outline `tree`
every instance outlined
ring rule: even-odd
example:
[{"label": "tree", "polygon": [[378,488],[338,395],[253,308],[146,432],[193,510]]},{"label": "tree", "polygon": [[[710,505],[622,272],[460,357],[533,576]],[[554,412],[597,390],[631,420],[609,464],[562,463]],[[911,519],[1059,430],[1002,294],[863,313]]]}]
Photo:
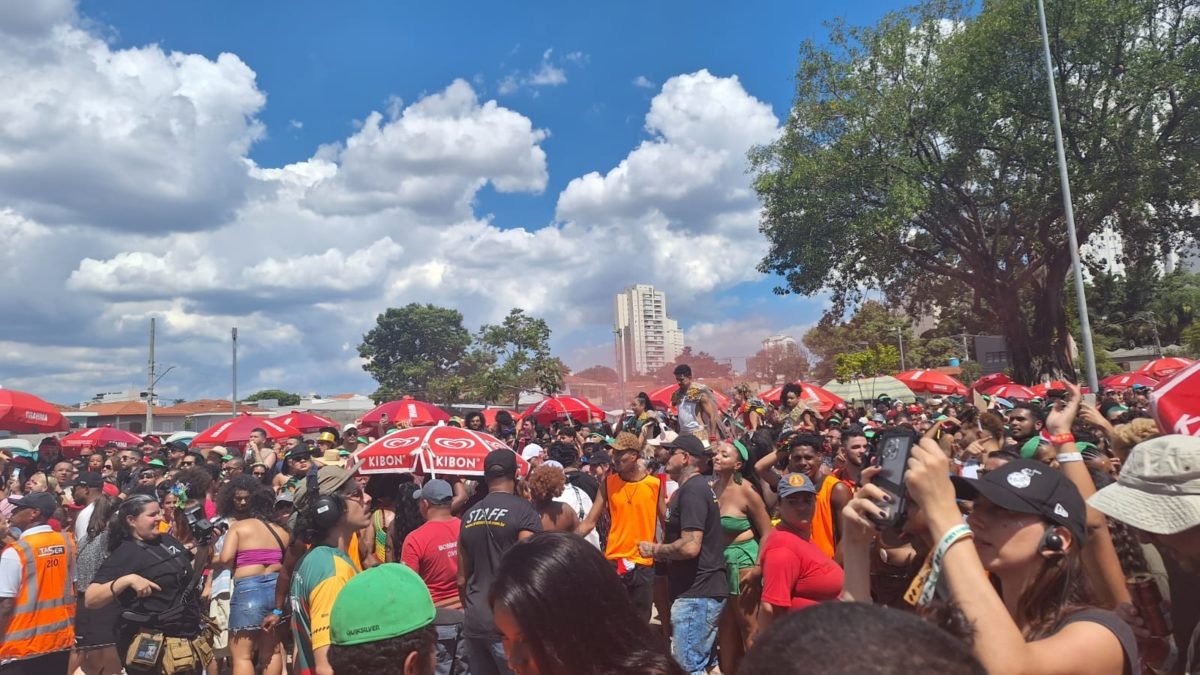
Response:
[{"label": "tree", "polygon": [[[1042,374],[1074,376],[1063,291],[1070,263],[1036,15],[1025,0],[1000,0],[979,4],[928,0],[910,11],[890,14],[871,28],[834,25],[827,45],[803,44],[794,104],[780,140],[751,153],[769,249],[759,269],[785,277],[777,292],[811,295],[827,288],[832,294],[832,315],[839,318],[873,286],[911,309],[928,305],[947,288],[972,295],[983,317],[1006,338],[1017,381],[1033,382]],[[1200,215],[1193,207],[1200,183],[1200,93],[1194,73],[1200,72],[1200,0],[1079,0],[1054,4],[1048,18],[1079,243],[1106,227],[1122,235],[1128,257],[1147,260],[1200,233]]]},{"label": "tree", "polygon": [[731,363],[718,361],[715,357],[703,351],[694,353],[692,346],[685,346],[681,354],[673,361],[664,365],[653,374],[656,382],[670,383],[674,381],[674,368],[678,365],[685,364],[690,367],[694,378],[709,378],[728,377],[732,375],[733,369]]},{"label": "tree", "polygon": [[507,396],[511,397],[514,407],[519,401],[520,393],[524,391],[539,391],[550,396],[561,390],[563,378],[568,369],[558,358],[551,356],[549,344],[551,331],[544,320],[526,315],[523,310],[514,308],[500,324],[482,326],[476,337],[471,360],[474,371],[470,385],[486,402],[493,402]]},{"label": "tree", "polygon": [[897,348],[897,369],[899,368],[898,343],[902,336],[907,349],[914,341],[909,317],[891,313],[883,304],[876,301],[867,301],[859,305],[850,319],[843,322],[829,314],[824,315],[817,325],[804,334],[801,341],[818,360],[812,370],[813,381],[824,382],[835,377],[836,361],[839,354],[874,348],[882,344],[889,344]]},{"label": "tree", "polygon": [[900,364],[899,350],[897,346],[884,344],[858,351],[841,353],[835,357],[834,376],[840,383],[863,377],[870,377],[895,373],[899,370]]},{"label": "tree", "polygon": [[464,326],[461,313],[453,309],[413,303],[401,308],[389,308],[377,317],[376,325],[364,337],[358,348],[359,355],[366,360],[362,368],[372,375],[380,386],[372,396],[378,402],[397,399],[406,394],[431,400],[453,402],[462,382],[456,378],[458,366],[471,343],[471,335]]},{"label": "tree", "polygon": [[809,373],[809,360],[796,344],[787,344],[780,347],[773,347],[759,350],[756,354],[747,359],[747,375],[761,382],[773,383],[778,382],[791,382],[807,378]]},{"label": "tree", "polygon": [[[270,389],[266,390],[261,390],[242,399],[244,402],[254,402],[262,400],[276,400],[281,407],[294,406],[299,405],[301,398],[299,394],[292,393],[277,389]],[[178,399],[176,403],[183,403],[182,399]]]},{"label": "tree", "polygon": [[915,341],[911,348],[906,344],[907,367],[912,368],[924,368],[931,369],[949,365],[950,359],[956,358],[961,360],[964,356],[961,342],[945,337],[934,338]]},{"label": "tree", "polygon": [[619,378],[618,374],[616,370],[602,365],[595,365],[575,373],[577,376],[599,382],[618,382]]}]

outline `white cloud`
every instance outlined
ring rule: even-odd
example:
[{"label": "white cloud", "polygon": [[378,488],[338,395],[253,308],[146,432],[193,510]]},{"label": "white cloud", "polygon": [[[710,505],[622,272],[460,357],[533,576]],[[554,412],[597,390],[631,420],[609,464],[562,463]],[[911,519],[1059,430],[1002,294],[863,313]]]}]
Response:
[{"label": "white cloud", "polygon": [[532,90],[545,87],[556,87],[568,83],[568,78],[565,65],[581,66],[587,63],[588,57],[585,53],[577,51],[570,52],[560,59],[555,59],[553,49],[548,49],[543,52],[540,64],[535,68],[525,73],[512,72],[502,78],[498,85],[498,93],[502,95],[511,95],[525,88]]},{"label": "white cloud", "polygon": [[193,230],[211,226],[228,217],[244,197],[248,184],[243,156],[263,131],[254,116],[265,104],[265,96],[257,89],[254,72],[233,54],[220,54],[214,61],[199,55],[165,52],[156,46],[115,50],[99,38],[70,23],[75,15],[68,2],[5,2],[0,24],[15,18],[15,25],[36,34],[36,40],[0,40],[0,77],[5,93],[0,99],[0,202],[48,225],[91,225],[122,231],[159,232]]},{"label": "white cloud", "polygon": [[643,75],[638,75],[633,81],[634,86],[647,89],[653,89],[656,87],[655,83]]},{"label": "white cloud", "polygon": [[294,129],[298,130],[303,128],[303,122],[298,120],[293,119],[289,121],[289,126]]}]

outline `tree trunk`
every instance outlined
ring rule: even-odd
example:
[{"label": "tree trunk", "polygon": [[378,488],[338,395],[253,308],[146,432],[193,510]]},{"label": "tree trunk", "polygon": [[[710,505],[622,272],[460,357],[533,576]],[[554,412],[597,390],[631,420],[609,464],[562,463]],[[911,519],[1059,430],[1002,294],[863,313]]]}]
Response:
[{"label": "tree trunk", "polygon": [[999,321],[1000,334],[1005,337],[1013,370],[1013,379],[1019,383],[1030,385],[1038,383],[1043,375],[1049,375],[1053,379],[1075,379],[1066,339],[1066,318],[1062,300],[1062,280],[1037,289],[1033,305],[1037,315],[1033,321],[1028,320],[1021,300],[1015,292],[1002,291],[988,303]]}]

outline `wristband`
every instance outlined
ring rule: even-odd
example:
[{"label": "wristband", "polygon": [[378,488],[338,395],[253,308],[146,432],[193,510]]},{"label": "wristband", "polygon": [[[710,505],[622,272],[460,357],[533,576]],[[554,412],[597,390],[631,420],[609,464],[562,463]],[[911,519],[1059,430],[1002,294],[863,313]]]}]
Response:
[{"label": "wristband", "polygon": [[959,524],[947,531],[936,546],[929,573],[918,601],[919,606],[925,605],[933,599],[941,569],[943,559],[948,550],[955,544],[964,539],[973,537],[973,533],[966,524]]},{"label": "wristband", "polygon": [[1069,453],[1061,453],[1056,455],[1056,459],[1059,464],[1062,464],[1072,462],[1077,462],[1084,461],[1081,452],[1071,452]]},{"label": "wristband", "polygon": [[1060,446],[1069,443],[1075,443],[1075,438],[1073,434],[1069,432],[1065,433],[1050,435],[1049,440],[1052,445]]},{"label": "wristband", "polygon": [[282,617],[283,615],[283,611],[278,608],[274,608],[276,609],[272,609],[271,613],[276,616],[278,617]]}]

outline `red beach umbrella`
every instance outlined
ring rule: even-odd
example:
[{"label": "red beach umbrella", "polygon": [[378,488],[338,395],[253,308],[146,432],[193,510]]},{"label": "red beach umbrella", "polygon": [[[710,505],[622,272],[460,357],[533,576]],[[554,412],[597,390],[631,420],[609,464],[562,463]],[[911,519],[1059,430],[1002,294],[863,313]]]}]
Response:
[{"label": "red beach umbrella", "polygon": [[14,390],[0,389],[0,431],[7,431],[17,434],[35,434],[59,432],[69,430],[69,423],[56,406],[32,394]]}]

